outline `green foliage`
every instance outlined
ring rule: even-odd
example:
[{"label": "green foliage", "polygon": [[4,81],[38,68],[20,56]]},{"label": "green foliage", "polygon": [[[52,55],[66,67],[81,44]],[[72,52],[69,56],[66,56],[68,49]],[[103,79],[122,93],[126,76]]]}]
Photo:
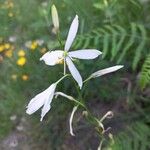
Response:
[{"label": "green foliage", "polygon": [[147,85],[150,83],[150,54],[149,54],[146,59],[142,67],[140,78],[140,80],[139,80],[141,88],[144,89],[146,86]]},{"label": "green foliage", "polygon": [[[3,70],[1,65],[0,68],[4,72],[0,74],[0,79],[4,79],[2,77],[5,73],[5,80],[0,80],[0,114],[1,114],[0,121],[1,122],[0,127],[3,130],[0,130],[0,139],[7,135],[14,127],[15,126],[11,120],[10,119],[11,116],[16,115],[22,115],[22,113],[24,109],[24,99],[25,99],[22,93],[21,93],[19,84],[19,82],[17,86],[14,82],[14,85],[10,80],[10,74],[8,74],[8,71],[10,68],[9,69],[5,67]],[[16,91],[18,92],[13,92]]]},{"label": "green foliage", "polygon": [[136,122],[129,126],[127,128],[124,132],[118,134],[118,136],[114,139],[114,143],[111,147],[110,150],[146,150],[150,149],[150,144],[149,140],[150,136],[150,129],[148,125],[144,123],[140,122]]},{"label": "green foliage", "polygon": [[146,43],[150,40],[146,35],[147,31],[145,27],[143,25],[132,23],[129,28],[125,28],[121,26],[117,25],[105,25],[105,26],[101,28],[95,29],[89,33],[78,36],[78,37],[74,45],[75,50],[76,49],[81,48],[96,47],[102,49],[103,55],[102,57],[118,63],[119,64],[126,61],[131,61],[131,65],[133,70],[135,70],[140,62],[141,58],[145,57],[146,53],[144,55],[143,51],[146,47]]},{"label": "green foliage", "polygon": [[[60,77],[61,73],[56,74],[57,69],[59,69],[59,65],[55,68],[44,65],[44,63],[38,61],[43,54],[39,51],[45,47],[48,50],[53,50],[60,47],[56,41],[56,37],[52,33],[52,24],[51,20],[50,7],[49,3],[55,3],[59,13],[60,24],[60,28],[62,39],[66,39],[67,33],[71,22],[76,13],[78,14],[80,21],[80,28],[78,34],[80,34],[75,41],[73,49],[96,48],[104,52],[102,56],[104,60],[99,59],[95,62],[95,66],[91,68],[91,64],[83,60],[82,64],[77,61],[77,67],[81,72],[81,74],[90,74],[98,69],[110,66],[110,60],[113,66],[116,63],[125,65],[124,70],[126,70],[127,66],[132,67],[134,74],[127,72],[128,75],[134,80],[137,76],[136,71],[142,68],[140,79],[140,84],[143,89],[149,84],[150,78],[150,56],[148,47],[150,42],[149,33],[150,15],[150,1],[142,0],[86,0],[86,6],[85,1],[77,0],[62,0],[53,0],[45,5],[42,0],[12,0],[14,4],[13,8],[3,9],[4,0],[0,0],[0,16],[1,20],[0,27],[0,39],[8,41],[10,36],[15,36],[17,39],[15,48],[13,52],[15,56],[15,58],[6,59],[3,51],[0,55],[5,57],[1,65],[0,61],[0,67],[1,71],[0,76],[0,123],[0,137],[3,137],[15,127],[10,120],[10,116],[14,114],[21,115],[25,115],[25,106],[31,98],[54,82],[58,76]],[[46,149],[62,149],[58,146],[63,144],[64,137],[68,135],[68,129],[66,129],[67,114],[73,106],[67,104],[62,100],[55,101],[54,99],[52,110],[47,116],[46,125],[39,123],[39,115],[34,115],[36,120],[33,124],[34,129],[33,135],[37,134],[37,138],[42,146],[45,145]],[[87,104],[92,104],[93,109],[100,104],[105,103],[102,112],[112,108],[104,102],[110,102],[118,107],[117,103],[118,101],[126,98],[126,92],[124,83],[120,79],[121,76],[126,77],[126,75],[122,75],[117,73],[116,76],[103,77],[97,81],[91,81],[89,88],[85,87],[88,92],[83,94],[86,99]],[[149,136],[149,125],[138,119],[138,122],[128,126],[128,128],[122,132],[118,131],[118,135],[114,134],[115,140],[115,144],[111,146],[112,150],[132,150],[137,149],[146,150],[150,149],[150,144],[146,141]],[[45,43],[43,47],[38,47],[33,51],[25,47],[25,41],[33,41],[37,39],[42,39]],[[16,65],[17,59],[18,61],[17,50],[25,49],[27,62],[25,66],[21,67]],[[75,91],[70,85],[70,80],[68,79],[66,85],[62,84],[59,90],[63,90],[75,95]],[[147,104],[142,101],[139,91],[136,95],[137,95],[139,102],[143,104],[143,107],[139,108],[140,112],[137,112],[137,117]],[[23,81],[21,78],[23,74],[27,74],[29,77],[29,81]],[[11,75],[15,73],[18,77],[16,81],[12,81]],[[144,115],[149,115],[149,107]],[[101,110],[100,108],[96,114],[101,115]],[[9,13],[14,14],[11,18]],[[84,136],[83,138],[80,142],[84,141]],[[82,71],[86,69],[86,72]],[[126,125],[129,123],[123,123]],[[132,87],[134,88],[134,83]]]}]

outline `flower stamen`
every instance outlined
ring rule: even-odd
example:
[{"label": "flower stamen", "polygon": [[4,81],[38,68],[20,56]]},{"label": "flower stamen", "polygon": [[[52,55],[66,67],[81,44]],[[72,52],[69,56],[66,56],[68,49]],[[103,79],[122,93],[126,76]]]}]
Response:
[{"label": "flower stamen", "polygon": [[58,62],[57,60],[56,64],[63,64],[64,62],[64,58],[58,58]]},{"label": "flower stamen", "polygon": [[66,57],[68,56],[68,52],[66,51],[64,51],[63,56]]}]

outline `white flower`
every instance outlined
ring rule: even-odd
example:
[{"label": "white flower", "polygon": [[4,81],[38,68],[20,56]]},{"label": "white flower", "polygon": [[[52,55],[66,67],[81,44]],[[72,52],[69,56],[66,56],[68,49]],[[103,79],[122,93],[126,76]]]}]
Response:
[{"label": "white flower", "polygon": [[118,65],[111,67],[100,70],[93,73],[91,75],[89,78],[95,78],[101,76],[102,76],[109,73],[114,72],[122,68],[124,66],[122,65]]},{"label": "white flower", "polygon": [[40,39],[37,39],[36,41],[39,46],[42,46],[44,44],[44,40]]},{"label": "white flower", "polygon": [[10,36],[9,39],[10,42],[15,42],[17,39],[17,37],[15,36]]},{"label": "white flower", "polygon": [[83,83],[82,78],[80,74],[76,68],[72,61],[74,59],[72,58],[85,59],[94,59],[100,55],[101,53],[101,52],[95,49],[88,49],[80,50],[69,52],[68,52],[74,40],[77,33],[79,23],[78,18],[78,16],[76,15],[70,27],[70,28],[67,39],[66,41],[64,50],[59,50],[48,52],[41,57],[40,60],[44,60],[44,61],[46,64],[51,66],[62,63],[63,61],[67,64],[68,68],[72,75],[74,79],[75,79],[81,89]]},{"label": "white flower", "polygon": [[32,43],[32,41],[29,41],[25,42],[25,47],[30,48]]},{"label": "white flower", "polygon": [[54,83],[44,91],[40,93],[33,98],[32,98],[27,107],[26,113],[30,115],[37,111],[39,108],[43,107],[42,109],[41,116],[40,122],[41,120],[42,122],[43,118],[50,109],[51,108],[51,104],[55,91],[57,83],[58,82]]}]

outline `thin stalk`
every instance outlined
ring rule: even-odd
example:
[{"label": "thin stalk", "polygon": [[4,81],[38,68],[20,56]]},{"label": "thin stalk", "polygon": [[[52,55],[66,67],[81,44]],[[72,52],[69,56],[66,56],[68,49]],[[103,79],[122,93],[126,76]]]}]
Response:
[{"label": "thin stalk", "polygon": [[100,142],[100,143],[97,150],[102,150],[102,145],[104,140],[102,139]]},{"label": "thin stalk", "polygon": [[71,96],[65,94],[61,92],[57,92],[55,93],[56,97],[59,96],[59,95],[64,97],[70,100],[71,101],[72,101],[77,105],[81,106],[84,110],[86,110],[87,113],[90,119],[92,119],[94,122],[95,123],[91,122],[93,124],[97,123],[96,124],[98,125],[99,124],[99,120],[91,114],[86,106],[81,102],[77,100]]},{"label": "thin stalk", "polygon": [[[76,84],[75,80],[74,82],[75,86],[79,96],[79,100],[81,101],[78,101],[74,99],[74,103],[75,102],[78,104],[87,111],[89,118],[90,118],[97,124],[99,124],[99,120],[91,114],[91,113],[88,109],[83,103],[84,102],[82,96],[82,95],[77,85]],[[93,122],[92,123],[93,125]]]},{"label": "thin stalk", "polygon": [[93,78],[91,76],[89,77],[82,82],[85,83],[91,79]]},{"label": "thin stalk", "polygon": [[66,62],[64,57],[64,75],[66,75]]},{"label": "thin stalk", "polygon": [[69,74],[67,74],[65,75],[56,82],[57,84],[62,81],[65,77],[69,76]]},{"label": "thin stalk", "polygon": [[[87,111],[88,114],[90,118],[92,118],[95,122],[99,124],[99,120],[93,116],[86,106],[81,102],[76,100],[77,99],[72,99],[72,101],[73,101]],[[93,122],[92,121],[92,123],[93,123]]]},{"label": "thin stalk", "polygon": [[60,37],[60,32],[58,30],[57,34],[57,38],[61,48],[63,49],[63,45]]},{"label": "thin stalk", "polygon": [[82,100],[82,95],[75,81],[73,79],[75,87],[77,91],[79,99]]}]

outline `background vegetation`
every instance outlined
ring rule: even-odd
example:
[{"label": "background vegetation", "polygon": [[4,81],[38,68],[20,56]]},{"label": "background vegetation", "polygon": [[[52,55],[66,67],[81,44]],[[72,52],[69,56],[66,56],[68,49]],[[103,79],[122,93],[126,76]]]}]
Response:
[{"label": "background vegetation", "polygon": [[[84,122],[84,119],[79,119],[82,115],[82,110],[75,116],[75,131],[78,137],[74,138],[69,136],[67,125],[70,111],[73,106],[62,99],[53,101],[53,106],[43,123],[39,123],[39,114],[37,113],[31,117],[25,115],[25,107],[30,99],[36,94],[47,87],[62,74],[55,73],[63,66],[59,65],[55,68],[44,65],[39,59],[46,51],[60,48],[52,29],[52,25],[50,9],[51,5],[55,4],[58,10],[60,22],[61,38],[65,41],[69,27],[73,17],[78,14],[80,21],[80,28],[72,49],[97,48],[103,52],[103,56],[95,61],[91,62],[83,61],[84,63],[76,62],[81,73],[87,75],[100,68],[103,68],[117,64],[123,64],[125,68],[120,71],[111,75],[101,78],[96,81],[90,81],[90,86],[82,93],[90,110],[98,116],[102,116],[109,110],[114,111],[115,117],[105,122],[106,126],[112,126],[111,132],[113,137],[108,138],[104,144],[102,149],[111,150],[138,150],[146,150],[150,149],[150,145],[149,141],[150,135],[150,89],[149,85],[150,81],[150,13],[150,0],[88,0],[84,1],[78,0],[47,1],[37,0],[0,0],[0,94],[0,138],[2,139],[8,135],[15,127],[17,123],[12,123],[12,116],[16,115],[20,117],[25,116],[30,126],[30,136],[37,145],[43,149],[63,149],[67,150],[71,146],[75,149],[87,150],[88,149],[95,149],[98,145],[97,138],[89,125]],[[71,86],[69,78],[66,83],[62,83],[60,89],[65,92],[75,95],[74,91]]]}]

